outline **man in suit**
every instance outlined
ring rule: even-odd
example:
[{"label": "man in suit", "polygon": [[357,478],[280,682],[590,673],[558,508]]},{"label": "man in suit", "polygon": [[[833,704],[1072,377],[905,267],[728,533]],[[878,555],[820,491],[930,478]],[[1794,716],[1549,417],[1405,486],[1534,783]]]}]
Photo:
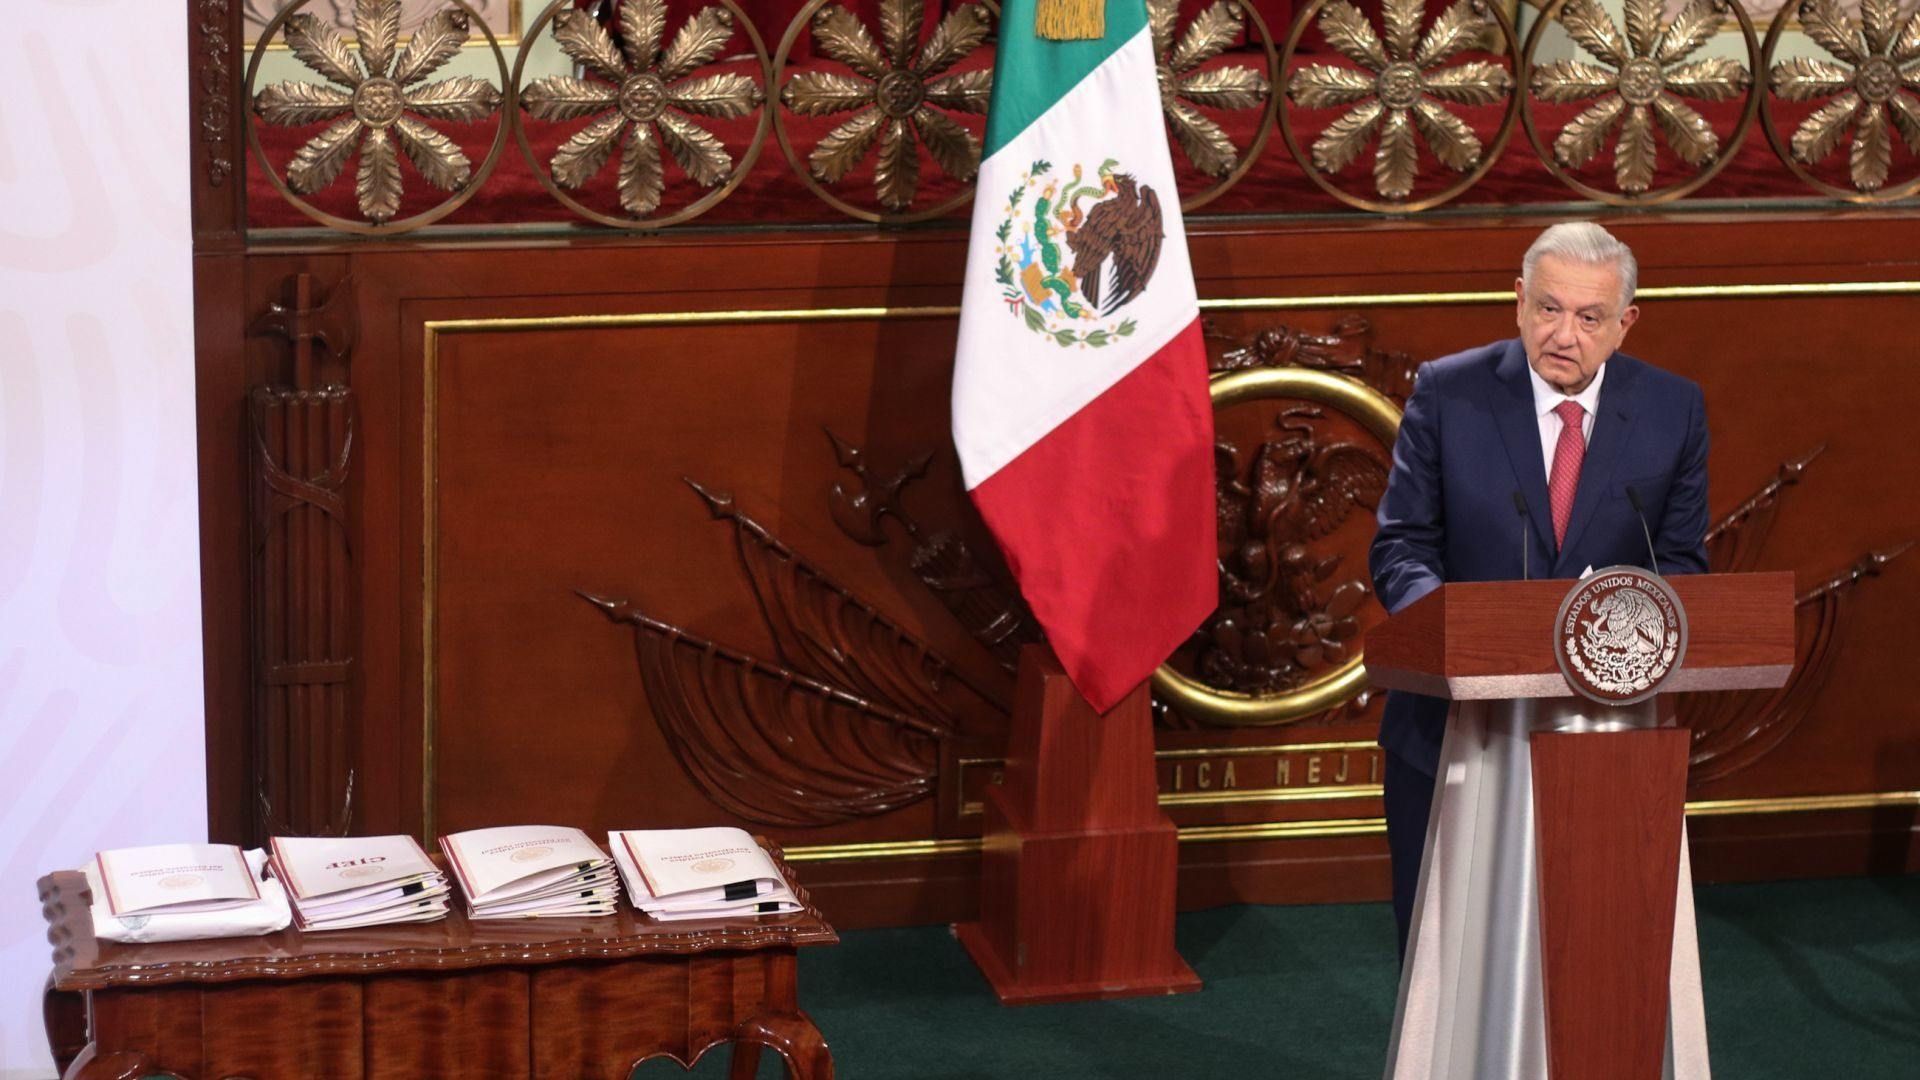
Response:
[{"label": "man in suit", "polygon": [[[1633,304],[1638,268],[1628,247],[1595,223],[1579,222],[1551,226],[1528,249],[1515,287],[1518,337],[1422,364],[1400,428],[1369,560],[1377,595],[1389,612],[1398,612],[1445,582],[1520,579],[1525,566],[1532,577],[1577,578],[1588,570],[1626,563],[1652,569],[1641,512],[1661,574],[1706,572],[1708,443],[1702,394],[1697,384],[1617,351],[1640,314]],[[1394,691],[1387,698],[1380,737],[1395,911],[1404,956],[1446,722],[1446,701]]]}]

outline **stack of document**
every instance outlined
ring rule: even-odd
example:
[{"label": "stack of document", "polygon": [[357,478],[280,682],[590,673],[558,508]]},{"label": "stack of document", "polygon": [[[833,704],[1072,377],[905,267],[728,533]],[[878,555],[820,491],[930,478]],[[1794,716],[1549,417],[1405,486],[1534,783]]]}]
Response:
[{"label": "stack of document", "polygon": [[637,908],[662,921],[740,917],[797,912],[802,907],[765,851],[744,830],[722,827],[672,830],[625,830],[608,834],[615,861]]},{"label": "stack of document", "polygon": [[535,917],[586,917],[612,914],[617,909],[619,882],[609,858],[584,832],[573,828],[550,826],[511,826],[468,831],[441,837],[440,845],[468,902],[470,917],[474,920]]},{"label": "stack of document", "polygon": [[165,844],[97,852],[95,862],[111,914],[120,917],[136,915],[201,913],[239,907],[259,900],[261,895],[241,848],[222,844]]},{"label": "stack of document", "polygon": [[102,940],[131,943],[162,942],[265,934],[284,929],[291,919],[287,899],[279,882],[266,873],[266,854],[258,850],[243,852],[231,845],[177,844],[103,851],[82,868],[91,896],[91,914],[95,935]]},{"label": "stack of document", "polygon": [[304,932],[440,920],[447,915],[449,890],[445,877],[411,836],[393,836],[336,838],[275,837],[270,840],[273,875],[285,885],[292,905],[295,925]]}]

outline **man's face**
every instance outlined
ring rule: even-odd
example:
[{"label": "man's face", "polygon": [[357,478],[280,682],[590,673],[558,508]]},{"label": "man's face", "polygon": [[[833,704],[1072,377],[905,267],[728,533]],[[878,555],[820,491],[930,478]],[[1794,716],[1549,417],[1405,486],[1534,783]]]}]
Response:
[{"label": "man's face", "polygon": [[1549,255],[1539,258],[1532,283],[1516,280],[1517,323],[1530,366],[1550,385],[1568,395],[1577,394],[1589,385],[1601,366],[1620,345],[1639,315],[1637,307],[1630,305],[1621,310],[1619,274],[1612,265],[1594,266]]}]

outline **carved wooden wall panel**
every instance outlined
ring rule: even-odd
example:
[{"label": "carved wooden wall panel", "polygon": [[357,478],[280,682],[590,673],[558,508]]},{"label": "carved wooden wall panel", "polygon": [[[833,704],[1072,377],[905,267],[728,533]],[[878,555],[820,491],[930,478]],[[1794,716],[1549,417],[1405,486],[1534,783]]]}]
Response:
[{"label": "carved wooden wall panel", "polygon": [[[313,271],[323,294],[350,273],[357,337],[349,379],[356,403],[352,537],[361,613],[355,678],[356,831],[441,831],[534,819],[593,827],[744,822],[785,843],[831,915],[851,923],[962,918],[973,901],[980,794],[998,766],[1007,675],[988,629],[1025,633],[957,479],[946,427],[960,238],[943,232],[468,244],[254,251],[222,293],[251,313],[282,297],[288,274]],[[1920,504],[1888,479],[1920,474],[1902,382],[1916,357],[1902,330],[1920,315],[1917,220],[1807,218],[1738,223],[1676,218],[1621,227],[1642,257],[1644,286],[1698,291],[1646,298],[1631,350],[1702,382],[1709,398],[1714,512],[1730,512],[1796,461],[1796,479],[1721,543],[1757,568],[1794,568],[1802,593],[1920,535]],[[1920,756],[1901,679],[1920,593],[1920,556],[1896,557],[1875,577],[1841,590],[1831,663],[1792,715],[1748,736],[1766,701],[1724,702],[1693,829],[1702,878],[1909,865],[1914,801],[1869,797],[1920,789]],[[1353,374],[1389,401],[1405,398],[1409,364],[1510,333],[1512,272],[1534,223],[1385,226],[1371,233],[1303,226],[1212,226],[1193,246],[1218,369],[1257,369],[1273,363]],[[1374,701],[1276,726],[1229,727],[1176,710],[1161,715],[1162,799],[1183,831],[1182,903],[1384,896]],[[1312,595],[1267,612],[1308,675],[1319,678],[1381,615],[1365,586],[1367,466],[1386,452],[1362,420],[1322,401],[1270,400],[1223,411],[1221,431],[1251,492],[1264,459],[1273,506],[1333,476],[1357,505],[1324,529],[1299,509],[1307,559],[1270,578]],[[228,458],[244,452],[239,413],[205,388],[201,433],[207,514],[246,503]],[[285,345],[259,339],[202,377],[275,382]],[[246,622],[246,583],[209,579],[209,641]],[[229,821],[247,751],[222,739],[213,747],[217,823]],[[234,702],[232,671],[210,650],[209,702]],[[1288,545],[1289,532],[1236,566],[1245,581]],[[1834,293],[1801,285],[1875,279],[1897,283]],[[1809,809],[1784,796],[1858,796]],[[1755,297],[1728,291],[1739,284],[1790,285]],[[209,731],[234,729],[223,705]]]},{"label": "carved wooden wall panel", "polygon": [[[434,668],[435,826],[449,831],[546,813],[604,828],[628,819],[690,826],[711,818],[714,804],[689,780],[651,716],[664,711],[643,692],[631,632],[610,622],[575,589],[624,600],[646,615],[795,671],[760,611],[729,522],[716,519],[685,477],[724,492],[842,587],[873,602],[984,686],[1007,681],[941,609],[925,618],[868,550],[837,534],[825,498],[838,471],[825,430],[872,443],[867,402],[892,397],[890,412],[924,430],[944,428],[950,319],[829,324],[731,323],[615,329],[486,329],[444,336],[432,373],[431,484],[435,492],[430,645]],[[698,649],[705,680],[689,670],[687,692],[699,697],[746,689],[713,711],[720,724],[782,724],[779,681]],[[954,703],[954,730],[984,732],[1003,726],[1001,715],[976,697]],[[875,838],[930,826],[929,803],[900,819],[847,827],[849,838]],[[837,756],[792,759],[796,777],[858,768],[856,746]],[[542,776],[569,776],[578,781],[552,790],[511,780],[530,761]],[[855,744],[869,735],[854,716],[831,719]],[[844,645],[858,661],[879,662],[872,640]],[[738,742],[755,736],[721,727],[703,737]],[[758,762],[762,774],[783,764],[776,752]],[[768,781],[739,777],[740,796]]]}]

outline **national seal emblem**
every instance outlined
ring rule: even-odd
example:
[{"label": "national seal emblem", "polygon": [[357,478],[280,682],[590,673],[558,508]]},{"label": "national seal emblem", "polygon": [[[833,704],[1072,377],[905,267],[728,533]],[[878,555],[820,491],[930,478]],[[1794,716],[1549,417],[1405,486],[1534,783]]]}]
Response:
[{"label": "national seal emblem", "polygon": [[1633,566],[1615,566],[1597,571],[1577,582],[1562,602],[1555,625],[1554,653],[1569,686],[1582,696],[1604,704],[1618,706],[1636,703],[1653,696],[1684,658],[1687,641],[1686,615],[1675,592],[1662,577]]},{"label": "national seal emblem", "polygon": [[1158,194],[1109,158],[1088,175],[1083,164],[1075,164],[1063,175],[1047,160],[1034,161],[1007,197],[996,235],[995,279],[1008,310],[1031,331],[1049,338],[1062,347],[1103,347],[1134,333],[1138,323],[1119,312],[1149,287],[1166,233]]}]

